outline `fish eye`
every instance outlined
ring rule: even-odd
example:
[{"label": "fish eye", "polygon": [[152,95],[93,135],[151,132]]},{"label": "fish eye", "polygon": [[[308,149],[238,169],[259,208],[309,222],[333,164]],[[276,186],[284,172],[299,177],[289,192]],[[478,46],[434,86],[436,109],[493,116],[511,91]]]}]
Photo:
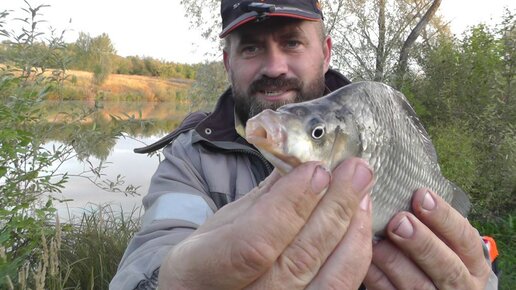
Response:
[{"label": "fish eye", "polygon": [[322,138],[325,134],[325,126],[323,125],[316,125],[318,126],[314,127],[311,133],[311,137],[315,140],[318,140]]}]

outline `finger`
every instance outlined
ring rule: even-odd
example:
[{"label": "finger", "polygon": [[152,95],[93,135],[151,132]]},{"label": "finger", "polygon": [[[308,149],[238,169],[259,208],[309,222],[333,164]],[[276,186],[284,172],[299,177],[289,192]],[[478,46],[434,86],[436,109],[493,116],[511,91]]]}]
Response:
[{"label": "finger", "polygon": [[407,212],[402,212],[394,217],[388,225],[388,235],[391,240],[398,247],[403,250],[408,257],[415,262],[416,265],[431,279],[438,289],[475,289],[473,281],[468,270],[457,255],[429,229],[423,224],[413,215]]},{"label": "finger", "polygon": [[279,179],[271,186],[269,191],[264,193],[258,197],[252,207],[231,224],[232,233],[237,234],[239,238],[234,240],[228,249],[232,268],[236,268],[243,273],[249,273],[248,279],[254,275],[253,280],[269,269],[277,258],[292,241],[304,225],[315,207],[323,195],[319,194],[328,186],[330,179],[330,173],[316,162],[309,162],[296,167],[293,171]]},{"label": "finger", "polygon": [[367,290],[395,290],[397,289],[390,281],[384,273],[372,262],[365,277],[363,282]]},{"label": "finger", "polygon": [[357,289],[362,282],[371,262],[372,252],[372,226],[371,203],[369,194],[366,194],[360,203],[360,207],[353,217],[348,230],[338,245],[336,249],[332,252],[307,289],[317,290],[318,289]]},{"label": "finger", "polygon": [[443,240],[460,258],[466,266],[471,274],[480,277],[488,277],[490,273],[490,269],[484,258],[482,245],[480,236],[477,230],[463,216],[447,203],[439,196],[429,190],[421,189],[415,193],[413,201],[413,208],[416,215],[420,220]]},{"label": "finger", "polygon": [[[325,195],[295,239],[283,252],[271,270],[266,273],[260,283],[268,283],[268,281],[285,281],[289,283],[281,287],[285,289],[297,289],[304,288],[313,279],[324,262],[340,241],[346,232],[361,199],[372,186],[372,171],[363,159],[353,158],[344,162],[333,171],[332,181]],[[257,290],[265,287],[257,283]]]},{"label": "finger", "polygon": [[432,281],[420,270],[418,266],[405,255],[402,251],[387,240],[382,240],[373,247],[373,255],[372,262],[381,273],[371,273],[378,276],[368,277],[373,280],[378,279],[381,283],[384,275],[384,279],[388,280],[391,285],[397,289],[436,289]]}]

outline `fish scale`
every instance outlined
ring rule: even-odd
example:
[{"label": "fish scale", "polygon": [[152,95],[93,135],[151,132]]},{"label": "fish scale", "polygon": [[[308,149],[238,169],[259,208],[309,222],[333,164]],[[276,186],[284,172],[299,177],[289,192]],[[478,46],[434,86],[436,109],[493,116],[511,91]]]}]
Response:
[{"label": "fish scale", "polygon": [[[326,96],[306,102],[284,105],[275,111],[265,110],[249,120],[246,126],[246,137],[249,142],[255,145],[266,158],[284,174],[305,161],[320,161],[331,169],[335,168],[341,161],[352,156],[360,157],[368,161],[375,173],[375,183],[371,195],[373,206],[373,232],[376,239],[383,238],[386,224],[397,212],[411,209],[411,198],[416,189],[424,187],[429,188],[449,202],[465,216],[469,210],[470,204],[467,195],[441,174],[434,148],[429,137],[406,98],[399,92],[384,84],[375,82],[358,82],[346,86]],[[312,137],[315,128],[325,127],[325,132],[316,138]]]}]

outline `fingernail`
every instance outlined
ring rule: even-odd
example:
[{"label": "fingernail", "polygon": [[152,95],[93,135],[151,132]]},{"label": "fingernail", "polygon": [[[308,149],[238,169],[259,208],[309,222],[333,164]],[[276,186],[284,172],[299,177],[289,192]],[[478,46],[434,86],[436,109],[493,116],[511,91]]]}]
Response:
[{"label": "fingernail", "polygon": [[369,210],[370,202],[370,198],[369,193],[366,193],[362,199],[360,203],[360,207],[362,210],[367,211]]},{"label": "fingernail", "polygon": [[433,209],[434,209],[435,205],[436,205],[434,200],[430,193],[427,191],[425,194],[421,204],[422,208],[429,211]]},{"label": "fingernail", "polygon": [[406,239],[410,238],[413,234],[414,231],[413,226],[409,219],[405,216],[399,221],[399,222],[395,229],[394,228],[393,233],[401,237]]},{"label": "fingernail", "polygon": [[371,182],[372,178],[372,171],[369,167],[364,164],[359,162],[356,166],[352,180],[352,186],[355,191],[361,191]]},{"label": "fingernail", "polygon": [[312,191],[317,194],[323,191],[328,185],[331,178],[330,172],[327,169],[320,165],[318,165],[315,170],[311,181]]}]

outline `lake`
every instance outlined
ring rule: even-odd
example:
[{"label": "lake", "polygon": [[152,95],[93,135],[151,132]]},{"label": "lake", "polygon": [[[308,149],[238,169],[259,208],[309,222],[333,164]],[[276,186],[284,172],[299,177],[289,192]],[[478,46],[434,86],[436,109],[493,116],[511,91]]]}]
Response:
[{"label": "lake", "polygon": [[[48,149],[63,145],[73,149],[69,159],[61,163],[53,164],[58,174],[68,173],[69,178],[61,192],[52,195],[67,202],[55,203],[59,215],[65,220],[72,216],[77,216],[86,211],[97,209],[99,205],[111,205],[115,211],[131,212],[140,208],[142,197],[147,193],[151,177],[159,164],[161,154],[146,155],[133,153],[133,149],[153,143],[177,127],[189,110],[188,106],[169,102],[98,102],[62,101],[56,102],[48,101],[43,106],[48,122],[44,128],[49,132],[44,147]],[[118,180],[124,180],[123,184],[117,186],[122,189],[129,185],[136,187],[136,195],[126,195],[122,192],[115,192],[101,188],[96,183],[106,187]],[[102,164],[101,179],[90,170]]]}]

